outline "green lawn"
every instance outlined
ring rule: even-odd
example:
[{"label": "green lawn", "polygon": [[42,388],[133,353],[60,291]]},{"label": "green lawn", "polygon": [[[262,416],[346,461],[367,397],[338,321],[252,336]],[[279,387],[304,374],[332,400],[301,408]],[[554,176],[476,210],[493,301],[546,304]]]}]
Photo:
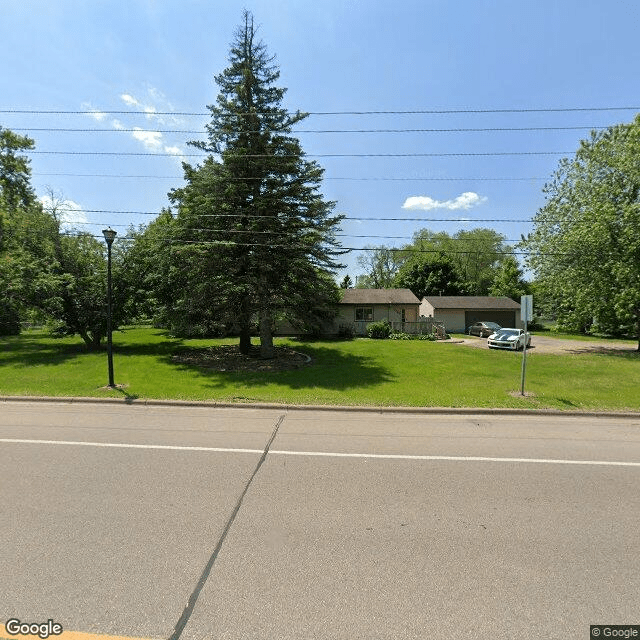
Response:
[{"label": "green lawn", "polygon": [[488,407],[630,410],[640,410],[640,355],[635,353],[611,355],[588,354],[572,355],[551,355],[530,353],[528,357],[526,391],[535,395],[525,398],[509,395],[520,390],[521,353],[475,349],[450,343],[356,339],[351,341],[315,341],[277,340],[311,356],[314,364],[295,371],[252,373],[219,372],[174,363],[170,357],[177,350],[238,342],[232,339],[208,340],[182,340],[171,337],[162,330],[147,328],[132,328],[114,334],[114,358],[115,382],[128,385],[123,389],[107,391],[107,352],[86,353],[79,338],[55,339],[40,331],[29,331],[20,336],[0,338],[0,395],[119,397],[154,399],[178,399],[305,404],[377,406]]}]

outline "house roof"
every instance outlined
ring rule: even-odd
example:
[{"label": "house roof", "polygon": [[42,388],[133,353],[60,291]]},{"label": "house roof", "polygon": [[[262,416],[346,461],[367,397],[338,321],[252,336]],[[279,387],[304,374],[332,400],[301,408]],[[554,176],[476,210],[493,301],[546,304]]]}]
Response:
[{"label": "house roof", "polygon": [[420,304],[420,300],[408,289],[346,289],[340,304],[356,304],[360,305],[365,304]]},{"label": "house roof", "polygon": [[520,304],[507,297],[469,296],[428,296],[424,298],[434,309],[480,309],[501,310],[520,309]]}]

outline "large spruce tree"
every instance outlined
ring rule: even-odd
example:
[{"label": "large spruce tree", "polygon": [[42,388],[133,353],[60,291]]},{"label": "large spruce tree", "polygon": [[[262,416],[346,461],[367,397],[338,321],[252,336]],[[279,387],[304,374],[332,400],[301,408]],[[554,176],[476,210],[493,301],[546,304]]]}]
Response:
[{"label": "large spruce tree", "polygon": [[169,196],[177,208],[174,254],[182,285],[177,306],[187,312],[199,306],[227,321],[233,320],[240,326],[240,350],[246,354],[250,347],[250,325],[255,320],[259,321],[261,357],[268,358],[274,356],[272,333],[274,319],[282,313],[295,322],[308,323],[336,300],[337,288],[330,275],[341,266],[335,260],[341,252],[334,235],[343,216],[332,215],[335,203],[325,201],[319,191],[323,170],[316,162],[307,160],[298,140],[291,135],[293,126],[309,115],[301,112],[290,113],[281,105],[286,89],[275,87],[280,71],[256,34],[252,15],[246,11],[231,48],[228,67],[215,78],[220,90],[216,104],[208,106],[212,117],[207,129],[208,140],[188,143],[210,154],[196,167],[184,164],[186,186],[172,191]]}]

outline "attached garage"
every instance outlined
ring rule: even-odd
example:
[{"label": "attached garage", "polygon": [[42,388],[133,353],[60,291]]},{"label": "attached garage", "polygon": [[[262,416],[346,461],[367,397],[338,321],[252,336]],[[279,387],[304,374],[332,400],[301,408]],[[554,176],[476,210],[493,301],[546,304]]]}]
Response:
[{"label": "attached garage", "polygon": [[490,310],[479,309],[475,310],[465,310],[465,328],[479,321],[491,321],[496,323],[503,327],[512,327],[516,328],[516,314],[515,310],[498,310],[500,309]]},{"label": "attached garage", "polygon": [[479,321],[490,321],[495,322],[504,327],[519,328],[521,323],[520,310],[520,304],[510,298],[504,297],[474,296],[431,296],[423,298],[420,307],[420,316],[431,317],[444,322],[447,332],[464,333],[469,326]]}]

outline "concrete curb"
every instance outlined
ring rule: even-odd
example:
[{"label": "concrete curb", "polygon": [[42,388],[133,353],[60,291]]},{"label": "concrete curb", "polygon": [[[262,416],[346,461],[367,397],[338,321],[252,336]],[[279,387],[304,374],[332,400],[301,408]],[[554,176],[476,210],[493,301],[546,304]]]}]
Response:
[{"label": "concrete curb", "polygon": [[315,411],[357,413],[447,415],[506,415],[576,417],[640,419],[640,412],[619,412],[560,410],[554,409],[528,409],[506,408],[402,407],[351,406],[329,405],[292,405],[272,403],[238,403],[178,400],[112,398],[30,396],[0,396],[0,402],[31,402],[80,404],[115,404],[124,405],[220,408],[247,409],[268,409],[284,411]]}]

